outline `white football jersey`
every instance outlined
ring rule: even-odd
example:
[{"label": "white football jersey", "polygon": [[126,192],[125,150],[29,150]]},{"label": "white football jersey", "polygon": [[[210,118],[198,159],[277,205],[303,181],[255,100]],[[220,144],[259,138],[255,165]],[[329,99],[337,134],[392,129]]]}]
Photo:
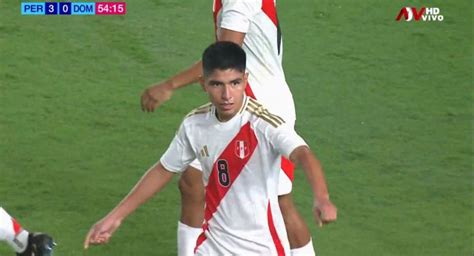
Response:
[{"label": "white football jersey", "polygon": [[274,0],[214,0],[213,10],[215,25],[216,28],[222,28],[247,34],[246,35],[242,47],[246,53],[247,57],[247,72],[249,73],[248,84],[246,91],[247,95],[256,99],[267,107],[272,112],[284,118],[290,125],[294,125],[296,117],[295,112],[294,103],[291,92],[286,82],[282,64],[283,42]]},{"label": "white football jersey", "polygon": [[182,172],[196,157],[201,163],[206,194],[205,220],[202,233],[197,242],[196,255],[289,255],[289,245],[285,227],[278,203],[278,184],[281,154],[286,157],[297,147],[307,143],[281,118],[268,112],[262,105],[255,100],[246,96],[242,107],[236,116],[226,122],[220,122],[216,116],[215,107],[209,103],[191,112],[184,120],[170,146],[160,160],[161,164],[168,170],[174,172]]}]

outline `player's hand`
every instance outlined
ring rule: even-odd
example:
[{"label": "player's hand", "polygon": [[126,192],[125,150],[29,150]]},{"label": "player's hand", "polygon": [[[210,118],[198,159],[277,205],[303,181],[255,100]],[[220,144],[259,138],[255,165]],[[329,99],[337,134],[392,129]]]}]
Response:
[{"label": "player's hand", "polygon": [[117,229],[120,225],[122,221],[106,217],[95,224],[94,224],[88,233],[85,239],[84,244],[84,249],[88,249],[90,244],[94,245],[98,245],[108,243],[112,235]]},{"label": "player's hand", "polygon": [[141,95],[141,105],[142,111],[153,112],[155,108],[159,107],[162,104],[171,98],[173,91],[170,82],[165,82],[152,86],[148,87]]},{"label": "player's hand", "polygon": [[325,224],[336,221],[337,217],[337,209],[335,205],[328,199],[323,199],[325,200],[320,200],[315,203],[314,210],[315,219],[318,225],[321,227]]}]

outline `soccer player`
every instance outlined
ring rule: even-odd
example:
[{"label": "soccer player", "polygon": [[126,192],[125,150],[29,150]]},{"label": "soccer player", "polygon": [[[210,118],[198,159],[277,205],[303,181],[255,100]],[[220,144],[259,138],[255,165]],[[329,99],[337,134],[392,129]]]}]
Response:
[{"label": "soccer player", "polygon": [[[217,40],[234,42],[242,46],[247,55],[248,84],[245,91],[247,95],[260,101],[272,112],[284,118],[288,125],[293,126],[296,118],[293,99],[285,79],[282,63],[283,42],[274,0],[214,0],[213,11]],[[182,201],[181,217],[178,223],[178,255],[183,256],[191,254],[197,237],[200,233],[203,220],[204,198],[204,189],[201,183],[196,181],[201,179],[200,165],[198,161],[194,161],[181,176],[179,183]],[[291,195],[294,167],[291,162],[282,157],[279,190],[279,204],[284,218],[293,255],[315,255],[309,230],[293,203]],[[173,92],[177,89],[198,81],[202,73],[202,65],[200,61],[196,64],[161,83],[147,89],[142,95],[142,109],[146,111],[152,111],[161,104],[171,98]]]},{"label": "soccer player", "polygon": [[52,237],[46,234],[40,233],[30,233],[26,230],[0,206],[0,241],[4,241],[11,246],[18,256],[49,256],[53,255],[53,248],[55,244]]},{"label": "soccer player", "polygon": [[245,52],[237,44],[230,42],[216,42],[204,51],[202,59],[204,76],[200,81],[211,102],[198,108],[186,116],[170,146],[158,162],[150,168],[132,190],[108,215],[93,226],[86,237],[84,244],[86,249],[91,244],[102,244],[107,242],[126,217],[164,187],[172,178],[173,174],[183,172],[193,160],[198,159],[202,168],[202,180],[205,185],[205,209],[203,230],[197,241],[194,251],[197,255],[290,255],[290,249],[284,222],[278,204],[278,192],[280,159],[282,155],[301,165],[312,188],[315,206],[314,211],[316,220],[322,224],[336,220],[337,210],[330,200],[321,166],[304,141],[284,119],[269,112],[257,101],[243,94],[247,84],[246,61]]}]

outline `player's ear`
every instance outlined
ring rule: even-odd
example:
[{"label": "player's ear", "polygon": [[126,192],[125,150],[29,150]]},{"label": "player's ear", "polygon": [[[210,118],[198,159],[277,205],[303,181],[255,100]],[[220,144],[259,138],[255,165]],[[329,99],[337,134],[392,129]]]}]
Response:
[{"label": "player's ear", "polygon": [[205,84],[205,80],[203,76],[200,76],[199,79],[199,83],[201,84],[201,88],[204,89],[202,90],[206,92]]},{"label": "player's ear", "polygon": [[248,83],[248,72],[245,72],[244,76],[243,80],[244,78],[244,89],[245,89]]}]

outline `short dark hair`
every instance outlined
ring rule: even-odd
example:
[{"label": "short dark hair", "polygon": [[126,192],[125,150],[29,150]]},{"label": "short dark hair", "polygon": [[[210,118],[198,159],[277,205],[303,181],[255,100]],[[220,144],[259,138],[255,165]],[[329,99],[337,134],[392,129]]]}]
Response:
[{"label": "short dark hair", "polygon": [[202,61],[204,77],[209,76],[213,71],[218,70],[222,70],[233,69],[238,71],[244,73],[246,68],[246,55],[243,49],[237,44],[232,42],[226,41],[219,41],[212,44],[206,48],[202,56]]}]

